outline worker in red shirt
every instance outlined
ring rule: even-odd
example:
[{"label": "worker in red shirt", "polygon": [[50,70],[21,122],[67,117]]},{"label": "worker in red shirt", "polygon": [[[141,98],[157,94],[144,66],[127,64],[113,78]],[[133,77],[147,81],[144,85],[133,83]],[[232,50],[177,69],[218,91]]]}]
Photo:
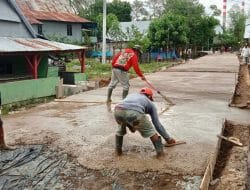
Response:
[{"label": "worker in red shirt", "polygon": [[111,104],[112,100],[111,99],[113,88],[114,90],[117,85],[119,82],[123,86],[123,90],[122,97],[123,99],[128,95],[130,83],[129,85],[129,77],[127,73],[132,66],[138,76],[141,77],[142,80],[146,80],[141,70],[140,70],[138,62],[140,53],[140,45],[136,45],[132,48],[127,48],[124,50],[115,55],[112,61],[112,73],[111,80],[108,87],[107,101],[107,105],[108,111],[111,111]]}]

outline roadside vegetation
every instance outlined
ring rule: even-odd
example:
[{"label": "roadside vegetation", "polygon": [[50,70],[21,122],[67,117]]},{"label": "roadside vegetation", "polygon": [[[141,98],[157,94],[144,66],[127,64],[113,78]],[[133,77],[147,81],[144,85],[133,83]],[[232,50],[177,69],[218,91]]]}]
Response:
[{"label": "roadside vegetation", "polygon": [[[244,42],[243,35],[244,34],[245,22],[247,16],[242,11],[238,3],[234,3],[228,11],[228,27],[222,26],[218,18],[221,16],[221,10],[215,5],[211,5],[206,13],[204,6],[197,0],[149,0],[141,1],[135,0],[131,3],[118,0],[114,0],[107,3],[107,35],[117,43],[115,48],[120,49],[122,41],[127,41],[130,48],[135,44],[140,44],[145,52],[174,50],[184,59],[189,49],[192,52],[190,56],[194,59],[201,50],[220,50],[221,48],[234,50],[238,50]],[[102,37],[103,0],[72,0],[71,5],[77,14],[82,17],[97,23],[96,34],[99,41]],[[141,33],[136,25],[126,28],[126,32],[120,28],[120,22],[129,22],[133,20],[140,21],[151,21],[147,32]],[[83,44],[96,50],[96,46],[87,39]],[[84,37],[90,34],[84,33]]]},{"label": "roadside vegetation", "polygon": [[[98,59],[88,59],[90,58],[86,59],[85,72],[87,76],[88,80],[90,80],[109,79],[111,75],[111,62],[108,61],[106,64],[102,64]],[[140,64],[140,68],[143,72],[144,73],[150,73],[158,71],[165,67],[168,67],[172,65],[172,62],[166,61],[164,62],[160,62],[142,63]],[[78,60],[74,60],[66,64],[66,71],[73,72],[80,72],[80,64]],[[137,76],[133,69],[130,69],[129,73],[132,78]]]}]

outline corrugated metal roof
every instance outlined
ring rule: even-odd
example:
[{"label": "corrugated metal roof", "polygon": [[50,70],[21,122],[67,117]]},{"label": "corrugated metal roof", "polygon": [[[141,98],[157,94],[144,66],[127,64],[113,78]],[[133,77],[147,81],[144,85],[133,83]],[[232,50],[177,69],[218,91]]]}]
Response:
[{"label": "corrugated metal roof", "polygon": [[66,13],[75,14],[74,10],[73,9],[70,5],[70,1],[68,0],[32,0],[15,0],[20,4],[25,4],[27,8],[31,9],[32,10],[40,11],[51,12],[57,12]]},{"label": "corrugated metal roof", "polygon": [[125,33],[127,32],[127,28],[131,29],[131,28],[133,25],[136,26],[141,33],[146,34],[148,31],[149,26],[151,22],[152,21],[132,21],[130,22],[120,22],[120,26],[123,32]]},{"label": "corrugated metal roof", "polygon": [[[127,29],[131,30],[132,26],[135,26],[139,31],[141,33],[145,35],[148,33],[149,26],[151,22],[152,21],[132,21],[130,22],[120,22],[119,24],[121,29],[123,33],[127,34]],[[127,41],[129,40],[127,36],[120,38],[119,41]],[[112,36],[107,35],[109,36],[107,36],[110,40],[117,41],[117,39],[116,39]]]},{"label": "corrugated metal roof", "polygon": [[16,0],[17,3],[20,7],[24,14],[27,18],[31,24],[41,24],[43,20],[44,21],[53,21],[68,22],[72,22],[81,23],[90,22],[90,21],[84,18],[75,15],[73,11],[67,2],[68,1],[59,0],[61,1],[55,0],[51,1],[39,0],[28,0],[30,1],[24,0]]},{"label": "corrugated metal roof", "polygon": [[9,5],[7,1],[0,1],[0,12],[1,12],[0,16],[0,20],[15,22],[20,23],[21,21],[18,15]]},{"label": "corrugated metal roof", "polygon": [[68,44],[51,41],[36,38],[36,39],[13,38],[7,37],[0,37],[0,54],[9,53],[28,52],[44,52],[63,51],[71,51],[78,50],[87,49],[87,47]]}]

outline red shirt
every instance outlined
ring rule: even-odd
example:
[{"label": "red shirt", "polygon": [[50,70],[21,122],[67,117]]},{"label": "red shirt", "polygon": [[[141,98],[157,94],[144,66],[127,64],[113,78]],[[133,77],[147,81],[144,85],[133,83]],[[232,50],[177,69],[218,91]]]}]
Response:
[{"label": "red shirt", "polygon": [[138,76],[143,77],[143,75],[139,67],[138,60],[138,58],[134,50],[132,49],[126,48],[125,51],[122,51],[115,55],[115,56],[112,61],[112,67],[115,68],[121,68],[126,71],[128,71],[132,66]]}]

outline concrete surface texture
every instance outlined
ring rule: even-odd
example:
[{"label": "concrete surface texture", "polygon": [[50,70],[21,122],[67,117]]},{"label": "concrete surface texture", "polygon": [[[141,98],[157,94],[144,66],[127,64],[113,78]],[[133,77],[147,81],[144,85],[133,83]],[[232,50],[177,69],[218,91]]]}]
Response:
[{"label": "concrete surface texture", "polygon": [[[228,107],[229,101],[233,93],[236,82],[239,65],[236,55],[232,54],[223,54],[221,55],[209,55],[196,60],[192,60],[184,64],[173,67],[165,71],[151,74],[146,74],[146,78],[165,95],[171,99],[176,104],[164,112],[166,105],[163,99],[159,95],[155,94],[155,100],[160,116],[160,120],[170,134],[178,140],[185,140],[187,144],[164,149],[166,154],[163,159],[157,160],[155,157],[155,151],[149,139],[144,139],[137,133],[128,133],[124,138],[124,155],[121,157],[116,157],[114,153],[114,138],[116,129],[116,125],[112,113],[107,112],[105,103],[106,97],[107,87],[85,92],[65,98],[60,102],[51,102],[27,110],[12,114],[3,117],[7,134],[6,140],[8,144],[14,145],[23,144],[35,144],[48,143],[76,157],[80,164],[91,169],[118,169],[122,171],[135,171],[139,172],[148,171],[155,171],[168,173],[172,175],[179,175],[202,176],[205,170],[207,162],[214,152],[217,140],[216,135],[220,133],[224,118],[231,120],[250,123],[249,111]],[[146,86],[145,82],[137,78],[130,81],[131,84],[130,93],[136,92],[142,87]],[[114,90],[112,107],[116,103],[121,101],[122,89],[120,86]]]}]

